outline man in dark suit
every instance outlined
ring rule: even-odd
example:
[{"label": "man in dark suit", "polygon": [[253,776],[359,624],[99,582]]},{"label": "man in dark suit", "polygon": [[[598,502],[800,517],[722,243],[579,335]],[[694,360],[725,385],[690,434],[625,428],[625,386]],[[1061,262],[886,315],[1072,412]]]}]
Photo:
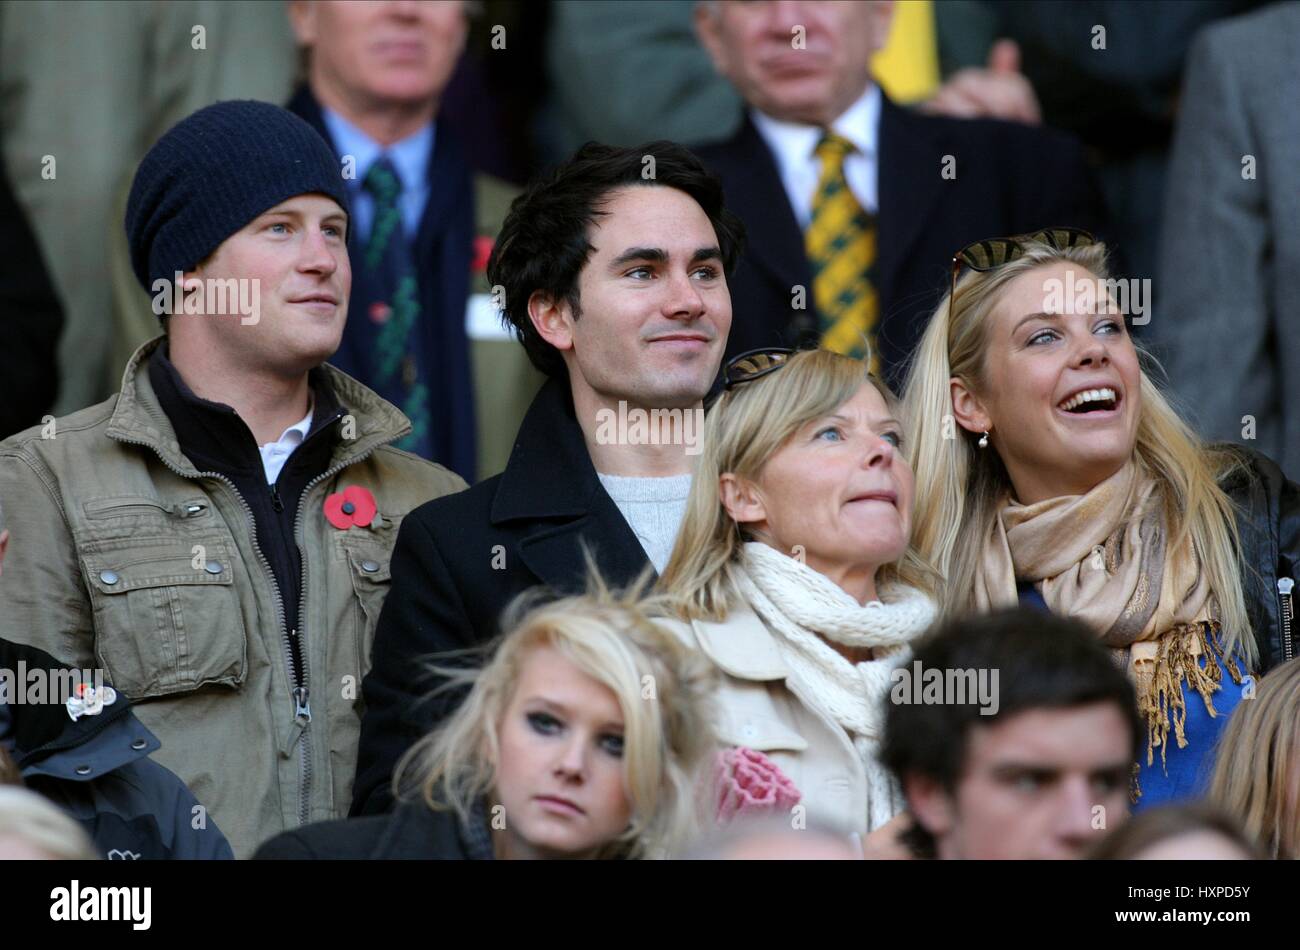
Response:
[{"label": "man in dark suit", "polygon": [[472,483],[476,468],[476,436],[470,350],[465,323],[475,232],[474,178],[453,131],[437,119],[441,97],[466,41],[467,21],[462,4],[318,4],[298,1],[288,7],[298,42],[310,52],[307,80],[287,106],[314,127],[341,157],[356,225],[349,228],[349,250],[354,266],[354,284],[343,342],[332,362],[400,408],[411,421],[413,431],[396,445],[446,465]]},{"label": "man in dark suit", "polygon": [[742,127],[730,141],[697,150],[704,162],[723,179],[727,201],[746,222],[748,249],[731,284],[735,320],[727,353],[763,346],[820,343],[838,351],[860,354],[870,347],[875,365],[897,386],[905,362],[944,291],[953,253],[972,241],[1059,225],[1097,229],[1100,200],[1079,146],[1064,134],[1009,122],[952,119],[922,115],[892,104],[871,79],[867,61],[888,35],[893,4],[874,0],[861,3],[739,4],[700,3],[696,10],[696,29],[718,70],[735,84],[750,107]]},{"label": "man in dark suit", "polygon": [[585,585],[587,551],[608,582],[621,586],[667,563],[685,507],[703,414],[702,402],[717,374],[732,316],[726,279],[740,253],[742,226],[723,206],[721,185],[688,150],[662,141],[631,149],[590,144],[527,190],[508,215],[488,266],[489,282],[504,289],[504,313],[535,366],[549,377],[525,417],[505,472],[453,497],[417,509],[404,519],[392,563],[392,587],[379,619],[370,671],[362,684],[365,705],[352,814],[376,813],[391,806],[390,777],[399,756],[445,714],[459,696],[428,696],[438,683],[424,672],[429,656],[479,646],[497,634],[502,610],[518,594],[541,585],[557,593],[578,593]]}]

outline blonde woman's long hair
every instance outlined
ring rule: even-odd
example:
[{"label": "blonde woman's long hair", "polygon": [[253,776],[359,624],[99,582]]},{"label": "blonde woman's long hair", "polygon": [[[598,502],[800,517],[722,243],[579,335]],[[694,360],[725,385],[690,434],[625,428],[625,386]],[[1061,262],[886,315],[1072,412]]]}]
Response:
[{"label": "blonde woman's long hair", "polygon": [[1255,696],[1238,704],[1219,740],[1217,758],[1207,798],[1236,817],[1246,831],[1271,858],[1300,859],[1300,787],[1296,786],[1300,770],[1300,659],[1293,659],[1260,678]]},{"label": "blonde woman's long hair", "polygon": [[[1020,275],[1044,265],[1067,261],[1086,269],[1102,281],[1109,278],[1104,244],[1058,250],[1040,242],[1026,243],[1022,257],[987,272],[968,272],[957,286],[950,313],[948,294],[940,302],[914,355],[902,397],[917,477],[913,535],[918,551],[947,579],[942,604],[948,613],[973,609],[976,580],[986,543],[1012,482],[996,452],[976,449],[974,437],[955,423],[949,380],[955,376],[974,392],[982,392],[987,330],[1004,288]],[[1145,372],[1154,359],[1139,347],[1141,404],[1135,450],[1138,468],[1160,484],[1168,542],[1166,550],[1177,550],[1189,537],[1217,602],[1227,650],[1238,649],[1252,665],[1257,653],[1244,599],[1239,561],[1240,543],[1233,504],[1218,483],[1243,463],[1237,453],[1203,444]]]},{"label": "blonde woman's long hair", "polygon": [[[709,412],[704,427],[703,448],[697,463],[683,521],[669,562],[659,582],[656,607],[686,619],[723,620],[738,603],[735,574],[744,542],[751,539],[729,515],[722,503],[719,481],[724,472],[757,481],[769,459],[804,425],[839,408],[867,384],[873,385],[896,416],[902,416],[899,401],[884,382],[869,374],[867,362],[822,349],[795,352],[780,369],[723,393]],[[910,544],[899,561],[879,567],[877,585],[900,583],[934,594],[937,586],[934,575]],[[906,443],[900,453],[907,458]]]},{"label": "blonde woman's long hair", "polygon": [[586,594],[540,603],[540,594],[525,594],[509,608],[491,659],[477,671],[456,666],[437,670],[448,679],[443,689],[471,687],[468,696],[444,725],[411,748],[397,766],[394,786],[400,796],[417,787],[426,805],[436,810],[450,809],[466,824],[476,803],[493,793],[500,754],[499,728],[528,656],[538,648],[551,646],[587,675],[612,690],[624,716],[623,777],[633,818],[627,831],[598,852],[597,858],[640,858],[669,856],[685,849],[700,831],[706,815],[703,794],[716,746],[712,700],[717,678],[711,664],[649,618],[638,604],[644,581],[622,594],[611,591],[592,570]]}]

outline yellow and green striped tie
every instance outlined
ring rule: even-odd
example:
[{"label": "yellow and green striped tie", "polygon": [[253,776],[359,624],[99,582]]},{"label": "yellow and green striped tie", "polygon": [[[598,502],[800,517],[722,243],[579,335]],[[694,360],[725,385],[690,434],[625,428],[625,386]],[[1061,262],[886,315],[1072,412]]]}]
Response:
[{"label": "yellow and green striped tie", "polygon": [[876,230],[874,218],[861,207],[849,188],[844,173],[844,158],[854,147],[847,139],[828,132],[819,143],[815,151],[821,161],[820,178],[812,207],[811,221],[805,235],[806,250],[813,273],[813,296],[819,319],[823,347],[860,358],[870,345],[872,372],[879,373],[879,360],[875,337],[879,300],[870,275],[876,258]]}]

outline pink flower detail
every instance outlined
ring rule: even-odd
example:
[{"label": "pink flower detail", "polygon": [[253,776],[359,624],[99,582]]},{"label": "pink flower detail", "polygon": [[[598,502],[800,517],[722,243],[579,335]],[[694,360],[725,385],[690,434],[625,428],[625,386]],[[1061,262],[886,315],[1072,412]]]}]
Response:
[{"label": "pink flower detail", "polygon": [[723,825],[739,817],[745,818],[780,814],[790,811],[801,799],[801,793],[773,761],[761,752],[743,747],[734,747],[719,752],[716,765],[717,822]]}]

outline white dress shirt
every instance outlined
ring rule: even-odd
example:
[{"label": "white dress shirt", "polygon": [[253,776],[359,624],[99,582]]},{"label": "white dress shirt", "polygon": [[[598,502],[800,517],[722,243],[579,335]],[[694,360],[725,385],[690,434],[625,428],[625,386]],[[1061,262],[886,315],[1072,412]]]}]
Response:
[{"label": "white dress shirt", "polygon": [[285,430],[277,441],[258,446],[268,485],[274,485],[284,465],[293,452],[304,440],[310,429],[314,409],[310,404],[308,412],[302,420]]},{"label": "white dress shirt", "polygon": [[[824,132],[820,127],[780,121],[755,110],[750,110],[751,118],[760,135],[774,154],[783,185],[801,230],[806,230],[811,220],[812,205],[821,174],[821,161],[814,152]],[[880,89],[872,82],[860,98],[832,123],[831,130],[855,145],[857,150],[846,156],[843,169],[849,188],[864,210],[874,214],[878,209],[877,148],[881,101]]]}]

